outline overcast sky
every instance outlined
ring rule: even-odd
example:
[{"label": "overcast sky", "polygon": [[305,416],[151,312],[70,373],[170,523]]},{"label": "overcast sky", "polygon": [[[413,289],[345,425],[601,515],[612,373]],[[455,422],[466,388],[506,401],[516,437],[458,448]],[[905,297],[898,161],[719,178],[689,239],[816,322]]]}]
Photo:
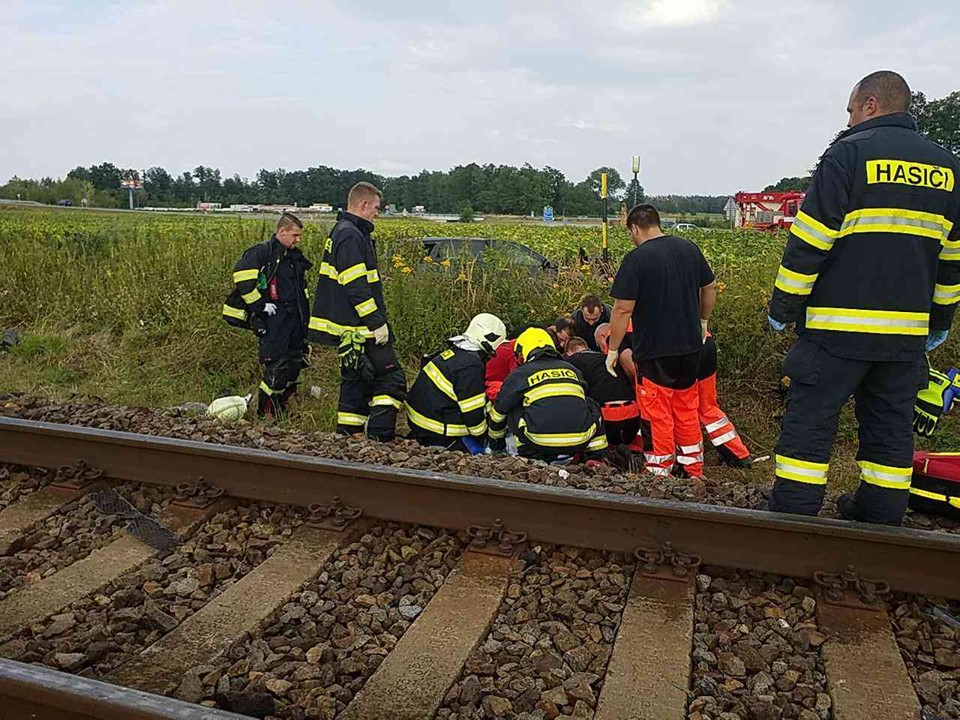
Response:
[{"label": "overcast sky", "polygon": [[808,169],[846,119],[844,109],[851,85],[869,71],[888,67],[903,73],[912,87],[936,98],[960,88],[960,4],[954,0],[844,2],[744,0],[487,0],[481,2],[426,0],[224,0],[150,0],[102,1],[0,0],[0,184],[10,177],[62,176],[74,166],[110,161],[122,167],[163,166],[175,174],[202,164],[250,178],[260,167],[298,169],[316,165],[370,169],[389,176],[477,163],[552,165],[577,181],[598,165],[613,165],[628,177],[632,153],[643,156],[641,182],[649,193],[717,194],[754,189]]}]

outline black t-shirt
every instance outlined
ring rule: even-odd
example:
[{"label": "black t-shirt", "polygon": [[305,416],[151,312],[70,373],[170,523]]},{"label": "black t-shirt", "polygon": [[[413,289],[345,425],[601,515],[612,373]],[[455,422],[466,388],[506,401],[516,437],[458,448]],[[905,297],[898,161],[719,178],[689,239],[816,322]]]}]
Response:
[{"label": "black t-shirt", "polygon": [[581,351],[565,359],[580,371],[588,386],[587,395],[602,405],[606,402],[635,400],[636,396],[633,386],[621,367],[617,366],[617,377],[615,378],[608,373],[605,366],[606,355],[598,352],[588,351]]},{"label": "black t-shirt", "polygon": [[700,321],[700,289],[714,281],[714,275],[698,246],[688,240],[676,236],[664,235],[647,241],[630,252],[624,259],[619,269],[611,291],[613,298],[637,301],[632,316],[634,339],[634,356],[636,361],[683,355],[699,351],[702,344]]}]

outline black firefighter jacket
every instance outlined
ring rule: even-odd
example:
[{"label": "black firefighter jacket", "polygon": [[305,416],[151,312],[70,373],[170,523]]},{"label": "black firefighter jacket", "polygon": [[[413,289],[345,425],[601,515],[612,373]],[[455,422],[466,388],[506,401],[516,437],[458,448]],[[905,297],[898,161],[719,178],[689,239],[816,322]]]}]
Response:
[{"label": "black firefighter jacket", "polygon": [[866,361],[910,360],[922,352],[929,331],[949,329],[960,294],[960,190],[957,159],[950,152],[919,135],[909,114],[899,113],[871,119],[846,130],[824,154],[791,230],[775,284],[770,309],[771,318],[783,322],[797,322],[797,333],[837,356]]},{"label": "black firefighter jacket", "polygon": [[545,354],[529,360],[508,375],[495,402],[489,409],[489,437],[497,444],[505,437],[508,417],[512,415],[517,417],[517,437],[539,448],[563,453],[586,447],[589,451],[602,450],[608,446],[599,418],[599,411],[595,402],[587,399],[584,380],[575,367],[551,354]]},{"label": "black firefighter jacket", "polygon": [[484,440],[487,432],[485,382],[485,364],[479,351],[470,351],[455,347],[449,347],[431,358],[424,366],[407,395],[407,411],[408,421],[415,433],[419,431],[446,437],[461,437],[470,436]]},{"label": "black firefighter jacket", "polygon": [[371,236],[374,229],[373,223],[347,212],[341,212],[325,244],[315,296],[313,313],[309,322],[309,340],[327,345],[338,345],[342,334],[348,331],[358,332],[368,339],[373,337],[373,330],[385,324],[387,319],[375,248]]}]

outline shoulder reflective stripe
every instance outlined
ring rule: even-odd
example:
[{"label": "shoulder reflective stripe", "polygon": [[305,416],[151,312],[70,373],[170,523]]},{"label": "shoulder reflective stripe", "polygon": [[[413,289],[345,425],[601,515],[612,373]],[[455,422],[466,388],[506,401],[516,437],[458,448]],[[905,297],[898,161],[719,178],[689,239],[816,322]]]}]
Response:
[{"label": "shoulder reflective stripe", "polygon": [[584,399],[585,394],[582,386],[574,383],[549,383],[527,390],[524,394],[524,405],[527,406],[544,398],[569,396]]},{"label": "shoulder reflective stripe", "polygon": [[932,213],[894,208],[865,208],[848,213],[844,219],[839,236],[843,237],[856,233],[896,233],[918,235],[941,241],[946,240],[953,224],[943,216]]},{"label": "shoulder reflective stripe", "polygon": [[711,439],[712,444],[716,447],[721,446],[730,441],[738,437],[738,433],[734,430],[730,431],[717,437]]},{"label": "shoulder reflective stripe", "polygon": [[473,397],[458,401],[458,404],[462,412],[467,413],[484,408],[486,404],[486,397],[485,393],[481,393]]},{"label": "shoulder reflective stripe", "polygon": [[877,334],[891,334],[924,336],[928,333],[929,317],[928,313],[837,308],[807,307],[806,312],[806,329]]},{"label": "shoulder reflective stripe", "polygon": [[912,480],[912,467],[900,468],[867,461],[858,461],[861,471],[861,478],[864,482],[888,489],[904,490],[909,488]]},{"label": "shoulder reflective stripe", "polygon": [[366,272],[368,283],[372,283],[379,282],[380,280],[379,274],[377,269],[373,269]]},{"label": "shoulder reflective stripe", "polygon": [[366,276],[367,272],[367,267],[363,263],[359,263],[343,271],[338,274],[338,282],[342,285],[346,285],[355,280]]},{"label": "shoulder reflective stripe", "polygon": [[244,301],[248,304],[252,304],[256,302],[261,299],[261,294],[256,288],[254,290],[241,296]]},{"label": "shoulder reflective stripe", "polygon": [[828,251],[832,248],[839,231],[832,230],[822,223],[801,210],[791,225],[791,233],[795,235],[800,239],[817,248]]},{"label": "shoulder reflective stripe", "polygon": [[367,420],[367,416],[352,413],[338,412],[337,417],[337,422],[339,425],[350,426],[363,426]]},{"label": "shoulder reflective stripe", "polygon": [[222,315],[235,318],[242,320],[247,320],[248,314],[245,310],[234,308],[228,305],[223,304]]},{"label": "shoulder reflective stripe", "polygon": [[319,269],[319,275],[329,277],[330,279],[337,280],[338,276],[336,270],[334,266],[327,262],[322,262]]},{"label": "shoulder reflective stripe", "polygon": [[407,405],[407,410],[408,420],[419,427],[430,432],[448,437],[463,437],[469,434],[467,427],[464,425],[453,425],[449,424],[445,425],[439,421],[426,417]]},{"label": "shoulder reflective stripe", "polygon": [[486,419],[477,425],[468,427],[469,434],[473,436],[479,436],[485,434],[487,431],[488,427]]},{"label": "shoulder reflective stripe", "polygon": [[259,275],[259,269],[249,269],[245,270],[235,271],[232,276],[234,283],[237,283],[249,280],[256,280]]},{"label": "shoulder reflective stripe", "polygon": [[782,478],[809,484],[827,484],[828,463],[818,463],[791,458],[787,456],[776,455],[775,475]]},{"label": "shoulder reflective stripe", "polygon": [[704,426],[707,433],[711,433],[720,430],[730,423],[729,419],[725,416],[719,420],[708,424]]},{"label": "shoulder reflective stripe", "polygon": [[547,447],[571,447],[588,442],[594,432],[592,427],[591,429],[578,433],[532,433],[525,429],[525,434],[528,439],[535,444]]},{"label": "shoulder reflective stripe", "polygon": [[933,302],[942,305],[951,305],[960,301],[960,285],[942,285],[938,283],[935,287]]},{"label": "shoulder reflective stripe", "polygon": [[455,394],[452,383],[447,379],[432,361],[425,366],[423,372],[443,394],[455,402],[458,402]]},{"label": "shoulder reflective stripe", "polygon": [[309,329],[320,332],[324,332],[338,337],[349,331],[361,333],[366,338],[373,338],[373,333],[368,328],[361,326],[346,326],[335,323],[327,319],[314,316],[310,318]]},{"label": "shoulder reflective stripe", "polygon": [[378,406],[388,406],[400,409],[402,406],[402,402],[388,395],[374,395],[369,403],[371,407]]},{"label": "shoulder reflective stripe", "polygon": [[496,410],[493,404],[491,404],[488,410],[488,414],[491,421],[495,423],[500,423],[507,419],[507,415],[501,413]]},{"label": "shoulder reflective stripe", "polygon": [[371,298],[355,306],[356,311],[361,318],[371,314],[377,310],[376,302],[374,298]]},{"label": "shoulder reflective stripe", "polygon": [[774,286],[787,293],[798,295],[808,295],[811,293],[819,274],[814,274],[806,275],[789,270],[781,265]]}]

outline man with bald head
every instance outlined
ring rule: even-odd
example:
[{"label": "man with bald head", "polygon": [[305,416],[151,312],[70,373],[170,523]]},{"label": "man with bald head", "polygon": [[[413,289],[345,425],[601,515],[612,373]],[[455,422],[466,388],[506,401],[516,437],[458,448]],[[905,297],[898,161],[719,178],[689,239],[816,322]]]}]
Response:
[{"label": "man with bald head", "polygon": [[917,391],[928,383],[925,354],[945,341],[960,294],[960,167],[954,155],[920,135],[908,111],[912,94],[904,78],[892,71],[878,71],[866,76],[853,88],[847,103],[848,127],[824,153],[791,229],[770,304],[769,323],[777,332],[795,322],[798,338],[786,357],[783,371],[792,379],[776,457],[776,478],[770,500],[770,510],[816,515],[825,495],[830,455],[840,412],[851,394],[855,400],[859,431],[860,484],[855,494],[842,496],[837,506],[843,517],[864,522],[899,524],[908,501],[912,471],[912,417]]}]

